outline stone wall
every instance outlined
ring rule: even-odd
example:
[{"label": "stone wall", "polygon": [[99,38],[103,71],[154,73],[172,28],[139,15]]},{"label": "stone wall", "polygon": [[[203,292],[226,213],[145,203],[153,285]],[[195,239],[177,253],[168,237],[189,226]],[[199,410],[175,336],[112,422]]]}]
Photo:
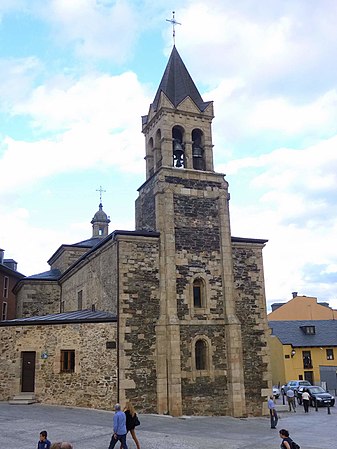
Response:
[{"label": "stone wall", "polygon": [[[192,322],[191,325],[181,326],[182,376],[183,415],[227,415],[229,411],[228,406],[227,376],[226,343],[223,323],[210,325]],[[193,352],[192,342],[198,336],[207,337],[209,344],[211,363],[210,369],[205,372],[199,373],[193,369],[192,350]]]},{"label": "stone wall", "polygon": [[147,413],[157,413],[157,383],[156,360],[156,343],[155,326],[159,317],[159,245],[158,238],[118,236],[119,248],[119,293],[120,359],[120,401],[123,402],[127,399],[132,401],[138,410]]},{"label": "stone wall", "polygon": [[155,177],[148,181],[141,187],[139,196],[136,200],[135,206],[136,226],[136,230],[142,230],[151,231],[156,230],[155,202],[155,197],[153,193]]},{"label": "stone wall", "polygon": [[22,318],[34,316],[41,316],[60,312],[60,298],[61,290],[57,281],[34,280],[30,279],[28,280],[23,280],[20,288],[17,293],[17,318]]},{"label": "stone wall", "polygon": [[62,273],[64,272],[83,255],[92,248],[79,247],[75,247],[70,245],[63,245],[55,254],[50,260],[51,264],[51,269],[59,269]]},{"label": "stone wall", "polygon": [[[112,405],[117,401],[117,349],[107,349],[106,343],[117,340],[116,323],[86,323],[84,324],[42,325],[28,326],[14,326],[0,327],[0,340],[2,344],[2,350],[0,354],[0,400],[5,401],[20,393],[21,389],[20,381],[21,377],[21,351],[36,351],[35,386],[35,394],[37,399],[43,403],[48,404],[88,407],[111,410]],[[60,373],[60,350],[75,350],[75,373]],[[49,357],[45,359],[40,357],[45,351]]]},{"label": "stone wall", "polygon": [[[198,179],[181,179],[173,177],[166,177],[166,181],[171,184],[176,183],[197,194],[193,196],[175,193],[173,198],[175,222],[175,240],[177,271],[177,308],[178,316],[181,321],[180,331],[183,414],[214,415],[228,415],[227,367],[226,343],[224,327],[223,290],[221,271],[220,234],[220,227],[218,203],[212,194],[212,187],[216,190],[222,186],[220,182],[208,182]],[[210,369],[200,373],[195,371],[193,356],[194,347],[193,342],[197,336],[208,339],[208,348],[211,353]],[[204,280],[206,301],[205,307],[200,310],[193,310],[193,280],[199,276]],[[215,391],[218,401],[214,400]]]},{"label": "stone wall", "polygon": [[233,243],[233,250],[234,278],[236,292],[236,313],[241,323],[243,350],[244,369],[245,391],[247,399],[246,404],[248,414],[258,416],[266,412],[262,405],[271,389],[271,380],[270,363],[267,343],[268,329],[266,311],[262,252],[263,244],[243,243]]},{"label": "stone wall", "polygon": [[116,242],[111,241],[96,251],[94,257],[88,256],[79,264],[61,279],[62,291],[62,300],[64,303],[64,310],[69,311],[78,310],[78,292],[82,290],[82,309],[91,309],[94,304],[96,310],[105,311],[117,314],[117,267]]}]

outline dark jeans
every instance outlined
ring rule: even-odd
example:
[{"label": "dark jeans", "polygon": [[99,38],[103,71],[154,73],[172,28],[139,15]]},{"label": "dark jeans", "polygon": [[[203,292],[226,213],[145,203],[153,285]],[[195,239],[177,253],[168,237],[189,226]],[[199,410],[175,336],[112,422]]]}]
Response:
[{"label": "dark jeans", "polygon": [[275,409],[271,410],[270,409],[270,414],[271,428],[276,428],[278,421],[278,417],[277,413]]},{"label": "dark jeans", "polygon": [[308,413],[309,412],[309,408],[310,400],[303,400],[303,404],[305,413]]},{"label": "dark jeans", "polygon": [[128,447],[126,441],[126,434],[122,435],[117,435],[117,438],[115,438],[115,434],[113,434],[109,445],[109,449],[113,449],[118,441],[120,441],[122,444],[123,449],[128,449]]}]

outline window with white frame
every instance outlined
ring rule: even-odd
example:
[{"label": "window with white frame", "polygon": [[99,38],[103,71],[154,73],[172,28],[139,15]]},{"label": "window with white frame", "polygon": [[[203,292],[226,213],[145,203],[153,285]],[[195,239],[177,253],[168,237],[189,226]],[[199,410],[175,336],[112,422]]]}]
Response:
[{"label": "window with white frame", "polygon": [[3,296],[4,298],[8,298],[9,282],[9,278],[6,276],[4,276],[3,292]]},{"label": "window with white frame", "polygon": [[8,307],[7,302],[3,302],[2,305],[2,313],[1,317],[3,318],[0,318],[4,321],[5,320],[7,320],[7,311]]}]

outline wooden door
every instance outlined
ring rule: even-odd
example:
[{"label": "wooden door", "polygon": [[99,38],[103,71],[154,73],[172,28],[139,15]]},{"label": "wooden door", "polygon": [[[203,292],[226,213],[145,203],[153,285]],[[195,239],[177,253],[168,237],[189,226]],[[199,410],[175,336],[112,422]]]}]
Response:
[{"label": "wooden door", "polygon": [[21,392],[34,392],[35,384],[35,364],[36,352],[22,352],[22,364],[21,387],[22,385]]}]

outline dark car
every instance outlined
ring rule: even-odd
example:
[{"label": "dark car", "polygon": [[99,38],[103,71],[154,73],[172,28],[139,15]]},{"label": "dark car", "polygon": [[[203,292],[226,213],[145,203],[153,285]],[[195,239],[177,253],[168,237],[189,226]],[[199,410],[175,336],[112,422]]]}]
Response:
[{"label": "dark car", "polygon": [[311,384],[309,381],[303,380],[291,380],[286,384],[281,387],[281,391],[282,395],[285,395],[288,390],[291,389],[294,391],[296,397],[298,389],[301,387],[311,386]]},{"label": "dark car", "polygon": [[310,402],[311,406],[315,406],[315,401],[317,401],[317,405],[320,406],[334,406],[335,402],[335,398],[329,393],[319,386],[303,386],[298,389],[297,394],[297,398],[298,404],[302,405],[302,394],[304,390],[307,390],[309,394],[310,398]]}]

